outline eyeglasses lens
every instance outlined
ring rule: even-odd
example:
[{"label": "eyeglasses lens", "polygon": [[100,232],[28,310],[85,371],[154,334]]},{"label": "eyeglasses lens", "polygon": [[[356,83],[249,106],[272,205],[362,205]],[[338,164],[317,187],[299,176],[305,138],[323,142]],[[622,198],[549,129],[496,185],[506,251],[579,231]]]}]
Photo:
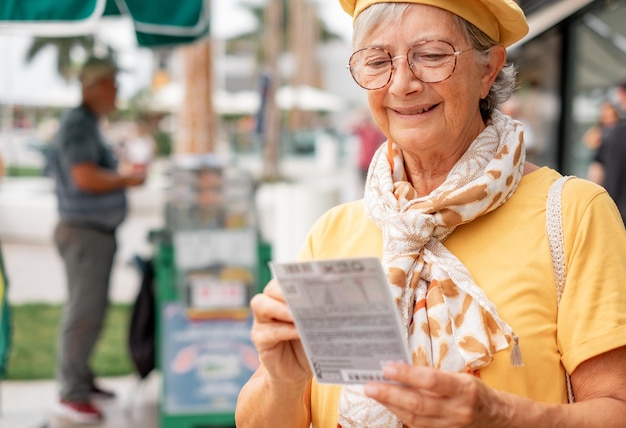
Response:
[{"label": "eyeglasses lens", "polygon": [[[448,79],[453,72],[456,65],[456,55],[454,47],[449,43],[442,41],[428,41],[412,46],[407,53],[406,59],[415,77],[425,83],[436,83]],[[350,59],[349,68],[356,83],[368,90],[380,89],[389,83],[393,70],[393,60],[402,58],[393,58],[389,52],[381,48],[364,48],[353,53]]]}]

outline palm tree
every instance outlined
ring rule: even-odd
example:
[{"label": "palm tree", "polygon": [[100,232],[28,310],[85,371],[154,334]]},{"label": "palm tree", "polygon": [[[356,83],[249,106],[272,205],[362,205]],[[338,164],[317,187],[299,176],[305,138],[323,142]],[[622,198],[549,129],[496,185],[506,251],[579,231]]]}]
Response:
[{"label": "palm tree", "polygon": [[215,127],[216,120],[212,104],[212,48],[210,38],[205,38],[190,45],[182,46],[182,50],[184,66],[184,79],[185,85],[184,100],[179,114],[180,128],[175,147],[175,153],[210,153],[215,151]]},{"label": "palm tree", "polygon": [[[320,87],[321,67],[316,56],[311,54],[317,44],[342,39],[335,33],[331,32],[320,17],[312,0],[267,0],[265,5],[249,2],[242,3],[256,18],[260,25],[253,31],[241,34],[226,41],[226,53],[246,51],[255,55],[259,68],[256,72],[269,76],[269,87],[267,91],[266,108],[264,116],[264,178],[268,180],[278,179],[278,171],[280,123],[280,116],[273,98],[276,87],[280,85],[281,77],[278,72],[278,57],[287,52],[294,57],[295,70],[292,80],[292,86],[307,85]],[[300,129],[310,123],[311,117],[295,109],[290,112],[290,129]]]},{"label": "palm tree", "polygon": [[267,48],[264,55],[265,59],[266,86],[262,108],[266,111],[261,116],[264,121],[262,128],[264,132],[264,148],[263,179],[267,181],[275,181],[280,179],[279,165],[280,131],[280,120],[278,108],[275,102],[275,92],[279,78],[278,65],[278,58],[283,42],[281,24],[284,20],[282,12],[281,0],[269,0],[265,13],[265,23],[263,43]]},{"label": "palm tree", "polygon": [[[26,63],[30,63],[36,57],[46,48],[50,46],[54,47],[57,52],[57,61],[56,66],[58,74],[67,82],[76,75],[76,68],[72,61],[72,52],[75,48],[82,49],[86,56],[90,56],[94,54],[97,46],[99,51],[101,43],[97,45],[93,35],[80,35],[82,36],[60,37],[34,37],[25,57]],[[114,57],[114,51],[109,45],[102,45],[109,57]]]},{"label": "palm tree", "polygon": [[[227,40],[225,47],[226,53],[241,52],[249,52],[254,53],[258,64],[265,64],[265,50],[263,38],[266,24],[266,10],[269,5],[261,5],[256,2],[244,1],[240,4],[245,7],[256,19],[260,26],[250,31],[242,33]],[[335,33],[330,30],[317,12],[317,8],[311,0],[304,0],[305,5],[308,16],[314,21],[314,26],[319,29],[317,42],[324,43],[341,40],[341,36]],[[289,34],[290,20],[293,22],[292,10],[302,10],[301,1],[294,2],[293,0],[279,0],[282,12],[279,21],[279,31],[283,34]],[[281,52],[286,52],[289,48],[288,43],[284,39],[281,44]],[[267,0],[268,4],[272,0]]]},{"label": "palm tree", "polygon": [[[289,33],[291,44],[289,48],[294,59],[295,71],[291,79],[291,85],[295,88],[302,86],[320,87],[322,83],[321,78],[321,65],[317,56],[313,54],[324,32],[320,20],[317,16],[315,7],[309,0],[291,0]],[[295,108],[289,112],[289,119],[288,126],[291,131],[304,128],[311,128],[314,118],[314,113]]]}]

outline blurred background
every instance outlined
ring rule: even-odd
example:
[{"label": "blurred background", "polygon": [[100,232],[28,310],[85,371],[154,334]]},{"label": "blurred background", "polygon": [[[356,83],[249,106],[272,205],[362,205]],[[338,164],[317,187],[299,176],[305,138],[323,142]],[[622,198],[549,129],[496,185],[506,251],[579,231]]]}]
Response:
[{"label": "blurred background", "polygon": [[[223,2],[203,0],[186,2],[191,20],[175,31],[142,21],[148,13],[153,21],[168,19],[136,7],[120,11],[113,1],[91,0],[94,6],[104,2],[104,10],[76,23],[43,21],[11,22],[11,16],[0,17],[0,50],[4,64],[0,69],[0,149],[8,176],[42,175],[46,145],[63,109],[78,103],[79,91],[74,72],[89,54],[113,55],[125,71],[119,77],[119,112],[109,120],[111,143],[120,146],[142,132],[155,138],[158,158],[181,153],[217,153],[245,166],[261,179],[293,178],[310,173],[298,161],[311,161],[325,155],[338,169],[348,163],[353,128],[366,109],[364,92],[353,83],[345,66],[350,53],[351,20],[334,0],[244,0]],[[530,158],[571,174],[584,175],[590,154],[582,142],[583,132],[597,120],[601,101],[612,99],[615,84],[625,74],[624,0],[524,0],[520,2],[531,23],[531,34],[509,50],[509,58],[519,66],[519,113],[532,129],[534,140]],[[164,16],[173,15],[171,8],[151,6],[151,10],[161,9]]]},{"label": "blurred background", "polygon": [[[143,276],[132,260],[155,257],[174,271],[206,266],[223,248],[199,261],[186,251],[185,260],[170,257],[177,244],[202,251],[204,231],[217,229],[189,215],[189,200],[181,205],[181,186],[199,187],[192,182],[202,171],[218,169],[228,186],[241,190],[234,198],[252,214],[241,221],[240,211],[224,229],[232,229],[234,222],[253,231],[237,244],[253,246],[245,268],[255,270],[249,287],[258,291],[267,280],[266,262],[293,260],[312,222],[325,210],[338,203],[361,198],[363,181],[358,162],[362,151],[359,129],[369,116],[364,91],[355,84],[345,66],[351,53],[351,19],[334,0],[151,0],[87,0],[77,9],[73,0],[41,0],[20,8],[0,5],[0,156],[3,166],[0,181],[0,239],[10,283],[8,299],[15,308],[33,303],[60,304],[65,300],[64,273],[51,241],[57,219],[56,203],[46,165],[47,147],[63,112],[79,102],[80,90],[75,74],[88,55],[112,55],[123,70],[118,76],[118,109],[106,122],[106,136],[122,161],[148,161],[147,185],[129,191],[130,215],[119,230],[120,245],[112,281],[112,300],[127,307],[133,303]],[[526,124],[529,161],[584,178],[595,149],[584,142],[585,131],[598,123],[601,105],[608,100],[616,104],[615,85],[626,76],[626,0],[519,0],[530,22],[530,34],[508,50],[509,59],[519,67],[519,88],[506,111]],[[161,303],[175,303],[183,297],[180,272],[163,282],[179,294],[161,290]],[[163,408],[161,426],[173,426],[175,410]],[[155,238],[154,231],[169,231],[169,238]],[[134,149],[142,144],[150,147],[149,154]],[[119,375],[133,370],[126,364]],[[226,262],[236,265],[236,255]]]}]

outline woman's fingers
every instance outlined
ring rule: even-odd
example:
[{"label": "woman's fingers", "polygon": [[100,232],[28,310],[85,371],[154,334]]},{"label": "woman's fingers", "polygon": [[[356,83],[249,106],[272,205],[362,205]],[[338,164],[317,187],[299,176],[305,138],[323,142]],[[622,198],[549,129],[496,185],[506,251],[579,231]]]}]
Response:
[{"label": "woman's fingers", "polygon": [[268,321],[262,322],[255,322],[252,327],[251,334],[251,338],[259,352],[267,348],[271,348],[282,342],[293,340],[298,340],[299,336],[295,326],[291,323],[279,321]]},{"label": "woman's fingers", "polygon": [[384,368],[385,376],[398,383],[373,383],[366,386],[365,390],[366,394],[381,403],[398,416],[407,426],[460,427],[473,426],[474,421],[479,420],[480,407],[477,403],[484,402],[487,397],[479,397],[484,388],[480,388],[480,381],[471,375],[452,373],[430,368],[413,366],[402,364],[395,364]]},{"label": "woman's fingers", "polygon": [[254,321],[251,333],[251,338],[260,353],[271,350],[285,342],[295,340],[299,340],[299,335],[294,325],[292,316],[283,298],[280,288],[275,280],[271,280],[265,288],[263,293],[255,295],[251,300],[250,306],[253,313]]},{"label": "woman's fingers", "polygon": [[284,301],[282,291],[277,280],[273,279],[268,282],[262,293],[281,301]]},{"label": "woman's fingers", "polygon": [[293,318],[285,302],[281,291],[276,280],[271,280],[264,289],[263,293],[255,295],[250,301],[250,305],[255,321],[261,323],[279,321],[293,323]]},{"label": "woman's fingers", "polygon": [[303,385],[310,379],[311,373],[300,340],[299,335],[293,322],[293,318],[285,302],[280,288],[276,280],[272,280],[267,285],[262,293],[256,295],[251,299],[250,306],[253,313],[254,321],[251,332],[251,338],[259,354],[265,373],[274,382],[290,385]]},{"label": "woman's fingers", "polygon": [[415,389],[423,390],[442,397],[453,397],[462,394],[471,394],[471,389],[476,389],[475,378],[470,375],[449,372],[428,367],[414,366],[406,364],[390,364],[384,368],[384,373],[386,377],[399,383]]}]

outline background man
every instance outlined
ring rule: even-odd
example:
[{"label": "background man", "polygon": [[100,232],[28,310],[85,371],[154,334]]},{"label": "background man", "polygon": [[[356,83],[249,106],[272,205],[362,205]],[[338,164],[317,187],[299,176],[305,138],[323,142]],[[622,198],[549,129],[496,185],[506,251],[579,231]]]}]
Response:
[{"label": "background man", "polygon": [[50,164],[51,172],[54,177],[60,220],[55,230],[54,240],[65,266],[68,290],[68,298],[61,323],[58,342],[58,377],[60,388],[59,412],[77,422],[91,422],[103,419],[103,413],[91,402],[95,394],[112,397],[112,393],[99,389],[94,382],[94,375],[89,366],[89,358],[100,334],[108,305],[109,280],[117,244],[114,232],[127,213],[126,188],[143,184],[145,177],[144,173],[121,174],[117,172],[117,161],[99,129],[99,120],[114,111],[117,91],[116,76],[118,69],[114,62],[107,59],[89,58],[82,68],[79,77],[82,88],[82,104],[66,113],[52,142]]}]

